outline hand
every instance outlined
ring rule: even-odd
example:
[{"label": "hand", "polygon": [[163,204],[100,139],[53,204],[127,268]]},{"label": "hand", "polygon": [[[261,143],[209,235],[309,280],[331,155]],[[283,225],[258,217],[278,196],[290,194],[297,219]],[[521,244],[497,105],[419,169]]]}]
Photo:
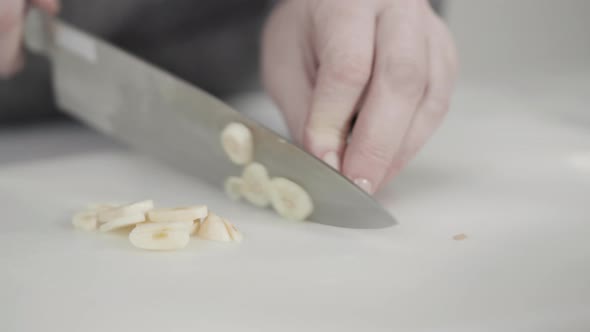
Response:
[{"label": "hand", "polygon": [[[456,51],[448,29],[425,0],[283,0],[270,17],[265,29],[262,55],[263,77],[267,89],[283,113],[294,140],[312,153],[340,171],[369,193],[374,193],[396,175],[427,141],[448,111],[457,67]],[[355,114],[357,119],[349,138],[351,120]]]},{"label": "hand", "polygon": [[[0,0],[0,78],[5,78],[14,74],[20,70],[24,63],[22,52],[22,45],[24,17],[28,4],[26,0]],[[59,10],[59,4],[58,0],[31,0],[32,4],[54,15]]]}]

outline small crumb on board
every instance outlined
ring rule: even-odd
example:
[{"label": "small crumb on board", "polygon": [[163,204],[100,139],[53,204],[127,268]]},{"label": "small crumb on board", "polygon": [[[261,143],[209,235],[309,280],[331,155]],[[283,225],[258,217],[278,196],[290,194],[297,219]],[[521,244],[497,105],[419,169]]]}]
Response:
[{"label": "small crumb on board", "polygon": [[457,234],[452,237],[453,240],[458,241],[466,240],[467,239],[467,235],[463,233],[459,233],[461,234]]}]

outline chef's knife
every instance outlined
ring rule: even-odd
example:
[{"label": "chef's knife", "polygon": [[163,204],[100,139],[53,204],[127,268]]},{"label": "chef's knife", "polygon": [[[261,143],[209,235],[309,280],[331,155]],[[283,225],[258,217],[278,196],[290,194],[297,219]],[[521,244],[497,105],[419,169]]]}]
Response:
[{"label": "chef's knife", "polygon": [[52,19],[38,12],[34,12],[38,17],[29,17],[25,40],[30,47],[47,55],[52,66],[52,80],[58,106],[65,111],[91,127],[128,145],[133,148],[160,159],[221,189],[228,176],[241,174],[241,168],[231,163],[223,151],[220,141],[220,133],[226,125],[232,122],[240,122],[249,127],[253,134],[255,146],[254,159],[267,167],[271,175],[289,178],[306,189],[314,201],[315,209],[309,220],[319,223],[352,228],[378,228],[390,226],[396,223],[394,218],[376,201],[344,177],[319,160],[283,139],[275,133],[238,113],[222,102],[203,91],[107,43],[77,29],[57,19]]}]

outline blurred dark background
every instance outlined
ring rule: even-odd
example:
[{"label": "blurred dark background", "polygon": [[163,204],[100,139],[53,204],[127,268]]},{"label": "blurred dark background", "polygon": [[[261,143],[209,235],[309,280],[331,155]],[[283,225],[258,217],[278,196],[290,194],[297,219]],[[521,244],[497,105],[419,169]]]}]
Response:
[{"label": "blurred dark background", "polygon": [[[239,92],[246,92],[260,89],[258,75],[259,37],[265,19],[277,0],[100,0],[87,1],[63,0],[60,17],[77,27],[106,39],[118,46],[191,82],[223,99]],[[17,76],[8,81],[0,81],[0,121],[5,123],[41,120],[57,116],[51,91],[49,65],[43,57],[27,52],[26,67]],[[433,5],[439,11],[442,1],[433,0]]]},{"label": "blurred dark background", "polygon": [[[222,98],[240,91],[259,89],[257,77],[260,29],[272,6],[273,0],[234,0],[212,1],[177,0],[114,0],[88,1],[62,0],[61,18],[80,28],[97,35],[189,81]],[[17,76],[8,81],[0,81],[0,121],[27,121],[33,119],[43,119],[56,114],[50,86],[50,71],[47,61],[43,57],[27,52],[26,67]]]}]

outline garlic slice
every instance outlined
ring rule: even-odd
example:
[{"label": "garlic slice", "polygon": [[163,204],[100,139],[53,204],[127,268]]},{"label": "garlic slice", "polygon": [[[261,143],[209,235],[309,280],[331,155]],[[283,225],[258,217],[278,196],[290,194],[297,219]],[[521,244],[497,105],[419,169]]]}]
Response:
[{"label": "garlic slice", "polygon": [[279,215],[287,219],[301,221],[306,219],[310,216],[314,209],[312,200],[307,191],[293,181],[280,177],[271,179],[271,187],[270,194],[272,205]]},{"label": "garlic slice", "polygon": [[244,181],[242,178],[236,177],[228,177],[225,182],[224,186],[227,196],[236,201],[242,198],[243,193]]},{"label": "garlic slice", "polygon": [[185,221],[193,221],[205,218],[208,214],[207,206],[202,205],[200,206],[192,206],[172,208],[158,208],[147,211],[147,220],[153,222],[162,222]]},{"label": "garlic slice", "polygon": [[130,242],[136,247],[148,250],[175,250],[185,248],[188,244],[190,240],[190,230],[192,226],[192,222],[184,222],[155,223],[147,223],[138,225],[133,229],[129,235]]},{"label": "garlic slice", "polygon": [[131,215],[138,214],[144,214],[148,211],[154,208],[154,204],[152,200],[147,200],[138,202],[108,209],[98,211],[98,219],[100,223],[106,223],[119,218]]},{"label": "garlic slice", "polygon": [[222,146],[227,155],[232,162],[238,165],[244,165],[252,161],[254,144],[252,134],[249,128],[242,124],[234,122],[227,125],[221,134],[221,140]]},{"label": "garlic slice", "polygon": [[208,240],[223,242],[232,242],[233,239],[228,228],[225,220],[217,215],[210,213],[206,219],[202,221],[199,228],[197,232],[198,237]]},{"label": "garlic slice", "polygon": [[141,213],[132,213],[121,216],[117,218],[110,219],[110,221],[104,223],[98,228],[102,232],[107,232],[145,222],[145,214]]},{"label": "garlic slice", "polygon": [[247,201],[256,206],[261,207],[265,207],[270,204],[269,195],[270,179],[266,167],[258,163],[252,163],[245,168],[242,175],[243,184],[242,187],[242,195]]},{"label": "garlic slice", "polygon": [[73,226],[77,229],[88,231],[93,231],[97,230],[98,223],[97,216],[96,212],[92,211],[85,211],[77,213],[73,216],[72,221]]}]

